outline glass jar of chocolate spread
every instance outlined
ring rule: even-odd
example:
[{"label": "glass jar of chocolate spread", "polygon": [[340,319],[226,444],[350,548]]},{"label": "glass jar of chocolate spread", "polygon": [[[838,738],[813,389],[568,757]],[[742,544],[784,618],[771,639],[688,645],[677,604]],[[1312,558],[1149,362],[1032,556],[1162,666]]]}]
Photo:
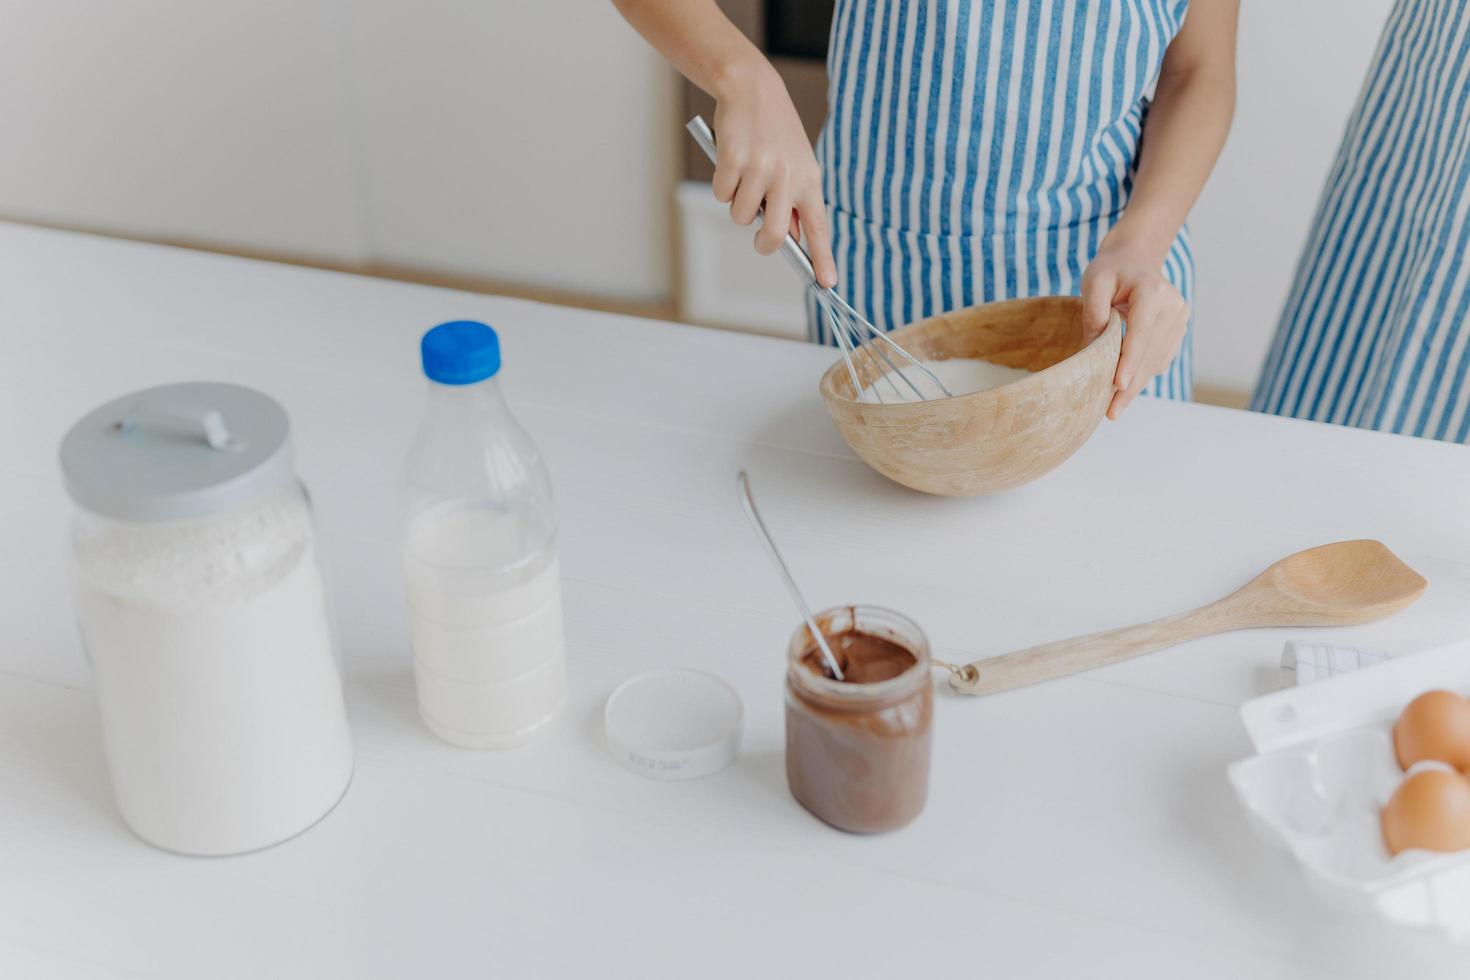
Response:
[{"label": "glass jar of chocolate spread", "polygon": [[933,700],[928,642],[918,625],[896,612],[865,605],[828,610],[816,618],[845,677],[840,682],[827,670],[821,650],[803,625],[790,643],[786,693],[786,771],[792,795],[815,816],[838,829],[859,833],[888,832],[906,825],[919,816],[927,797]]}]

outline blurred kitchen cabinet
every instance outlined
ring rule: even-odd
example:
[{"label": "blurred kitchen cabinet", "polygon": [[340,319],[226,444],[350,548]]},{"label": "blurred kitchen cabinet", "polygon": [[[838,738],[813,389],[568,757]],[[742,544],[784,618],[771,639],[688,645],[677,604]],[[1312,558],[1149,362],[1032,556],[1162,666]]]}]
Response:
[{"label": "blurred kitchen cabinet", "polygon": [[672,290],[672,195],[680,136],[675,75],[605,2],[572,5],[534,0],[139,0],[0,0],[0,217],[355,267],[396,269],[631,299],[666,300]]},{"label": "blurred kitchen cabinet", "polygon": [[367,258],[356,175],[357,157],[346,105],[338,0],[136,0],[123,4],[87,0],[4,0],[0,8],[0,216],[128,235],[332,262],[354,262]]},{"label": "blurred kitchen cabinet", "polygon": [[529,0],[419,0],[362,0],[351,5],[352,99],[361,129],[364,183],[375,255],[386,263],[627,299],[665,299],[671,293],[672,200],[679,130],[676,76],[606,2],[568,4]]},{"label": "blurred kitchen cabinet", "polygon": [[803,283],[780,255],[762,256],[755,252],[752,243],[754,229],[735,225],[730,220],[727,206],[715,201],[709,184],[698,180],[682,182],[677,193],[681,269],[678,317],[689,322],[803,340],[807,335]]}]

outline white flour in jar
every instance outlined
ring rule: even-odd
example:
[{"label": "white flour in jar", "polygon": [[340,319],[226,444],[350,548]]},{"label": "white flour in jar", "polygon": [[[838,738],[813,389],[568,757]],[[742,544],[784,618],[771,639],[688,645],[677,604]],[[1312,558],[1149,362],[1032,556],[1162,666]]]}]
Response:
[{"label": "white flour in jar", "polygon": [[[974,358],[952,358],[944,360],[923,360],[923,365],[936,376],[957,396],[998,387],[1030,376],[1032,372],[1019,368],[1009,367]],[[911,380],[928,399],[943,397],[943,393],[924,373],[912,364],[895,357],[895,363],[900,365],[898,372],[889,371],[876,382],[864,389],[862,400],[872,402],[883,401],[891,403],[914,402],[921,400],[904,378]]]},{"label": "white flour in jar", "polygon": [[74,573],[84,638],[98,693],[108,760],[120,809],[137,834],[162,847],[188,853],[233,853],[262,847],[293,835],[332,807],[350,780],[352,756],[327,604],[306,500],[292,492],[222,515],[180,522],[127,524],[92,518],[77,534]]},{"label": "white flour in jar", "polygon": [[432,731],[451,743],[472,748],[510,747],[528,740],[557,714],[567,699],[559,567],[554,545],[535,540],[536,532],[520,515],[473,507],[453,506],[428,510],[413,519],[407,531],[404,560],[417,691],[421,715]]}]

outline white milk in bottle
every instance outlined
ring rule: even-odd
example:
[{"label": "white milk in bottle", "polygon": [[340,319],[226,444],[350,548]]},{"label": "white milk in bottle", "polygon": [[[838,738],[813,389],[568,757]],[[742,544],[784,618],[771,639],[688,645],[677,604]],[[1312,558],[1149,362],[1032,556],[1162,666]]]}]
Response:
[{"label": "white milk in bottle", "polygon": [[459,320],[433,328],[422,340],[423,367],[430,382],[429,409],[405,463],[404,564],[419,710],[428,728],[449,742],[471,748],[507,747],[522,743],[546,727],[566,702],[566,682],[559,573],[549,475],[539,452],[509,410],[497,385],[500,357],[497,335],[485,324]]}]

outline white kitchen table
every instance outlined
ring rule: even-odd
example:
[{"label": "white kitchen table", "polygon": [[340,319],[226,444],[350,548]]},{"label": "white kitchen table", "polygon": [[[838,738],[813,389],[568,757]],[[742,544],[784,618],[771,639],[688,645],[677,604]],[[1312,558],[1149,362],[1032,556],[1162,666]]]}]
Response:
[{"label": "white kitchen table", "polygon": [[[66,233],[0,224],[0,414],[5,532],[0,573],[0,976],[331,977],[1464,977],[1470,952],[1319,906],[1295,864],[1253,838],[1224,778],[1226,765],[1250,752],[1236,706],[1279,685],[1281,643],[1297,635],[1407,653],[1470,635],[1470,448],[1144,398],[1049,477],[999,497],[963,500],[921,496],[883,480],[849,453],[825,415],[815,383],[835,354],[813,346]],[[54,455],[66,427],[101,401],[144,386],[189,379],[236,381],[271,393],[287,407],[325,538],[358,765],[338,808],[299,838],[246,857],[194,860],[154,850],[128,833],[110,797],[90,683],[68,603],[65,536],[69,510]],[[819,824],[788,796],[781,757],[784,648],[797,619],[736,502],[734,475],[748,467],[768,521],[814,603],[878,602],[915,617],[942,658],[958,662],[1175,611],[1223,595],[1281,555],[1335,539],[1379,537],[1431,580],[1426,598],[1400,616],[1352,630],[1256,632],[1206,639],[1090,673],[982,700],[938,693],[931,801],[915,825],[884,837],[850,837]],[[417,720],[395,541],[395,481],[424,397],[415,344],[424,328],[454,318],[482,318],[502,332],[508,395],[550,462],[558,498],[572,695],[569,710],[548,736],[513,752],[466,752],[435,740]],[[705,668],[731,681],[746,703],[743,752],[732,768],[694,783],[655,783],[620,769],[602,745],[601,705],[622,678],[665,664]]]}]

